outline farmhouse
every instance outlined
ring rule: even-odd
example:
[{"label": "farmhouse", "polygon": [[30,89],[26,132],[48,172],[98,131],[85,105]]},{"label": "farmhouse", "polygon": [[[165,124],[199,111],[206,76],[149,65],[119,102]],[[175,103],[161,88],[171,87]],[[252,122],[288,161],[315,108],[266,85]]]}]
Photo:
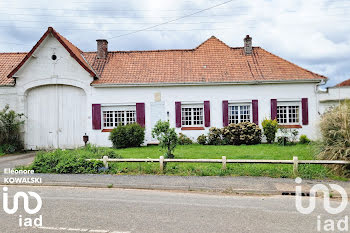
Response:
[{"label": "farmhouse", "polygon": [[83,145],[82,135],[88,135],[90,143],[102,146],[110,146],[109,133],[116,126],[136,122],[145,127],[147,144],[155,141],[151,135],[152,126],[159,120],[168,120],[178,133],[183,133],[195,139],[201,134],[206,133],[210,127],[223,127],[230,123],[250,121],[260,125],[264,118],[277,118],[278,122],[285,127],[298,129],[301,134],[305,134],[314,140],[317,136],[317,125],[319,117],[318,85],[323,84],[328,78],[304,69],[273,54],[259,47],[252,47],[252,37],[246,36],[242,47],[230,47],[213,36],[208,39],[194,49],[139,51],[108,51],[108,42],[104,40],[97,40],[97,52],[83,52],[51,27],[45,33],[28,53],[0,53],[0,109],[9,104],[12,109],[27,115],[24,132],[25,147],[29,149],[52,148],[72,148]]}]

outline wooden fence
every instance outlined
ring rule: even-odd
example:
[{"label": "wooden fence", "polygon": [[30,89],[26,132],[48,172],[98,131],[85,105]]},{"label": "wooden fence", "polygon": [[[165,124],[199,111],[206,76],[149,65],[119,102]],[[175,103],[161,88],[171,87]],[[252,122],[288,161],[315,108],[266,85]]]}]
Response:
[{"label": "wooden fence", "polygon": [[164,163],[172,163],[176,162],[181,163],[222,163],[222,169],[226,171],[226,163],[237,163],[260,164],[293,164],[293,171],[294,175],[298,175],[298,164],[306,164],[339,165],[343,165],[350,164],[350,161],[336,160],[299,160],[297,156],[293,156],[293,160],[262,160],[240,159],[227,159],[226,156],[222,156],[222,159],[165,159],[163,155],[158,159],[149,158],[145,159],[137,159],[133,158],[117,159],[107,158],[109,157],[104,155],[102,159],[85,159],[88,161],[95,160],[102,161],[107,169],[108,167],[108,163],[111,162],[159,162],[161,172],[164,172]]}]

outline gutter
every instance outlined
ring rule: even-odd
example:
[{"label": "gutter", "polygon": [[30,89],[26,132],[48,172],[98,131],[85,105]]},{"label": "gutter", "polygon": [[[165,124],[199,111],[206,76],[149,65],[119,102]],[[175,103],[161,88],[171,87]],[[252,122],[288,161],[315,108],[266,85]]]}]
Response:
[{"label": "gutter", "polygon": [[107,84],[90,84],[91,86],[96,87],[133,87],[137,86],[138,87],[155,87],[176,86],[203,86],[224,85],[250,85],[271,84],[285,84],[306,83],[320,83],[324,80],[316,79],[312,79],[308,80],[280,80],[258,81],[249,81],[227,82],[194,82],[172,83],[120,83],[122,84],[117,83]]}]

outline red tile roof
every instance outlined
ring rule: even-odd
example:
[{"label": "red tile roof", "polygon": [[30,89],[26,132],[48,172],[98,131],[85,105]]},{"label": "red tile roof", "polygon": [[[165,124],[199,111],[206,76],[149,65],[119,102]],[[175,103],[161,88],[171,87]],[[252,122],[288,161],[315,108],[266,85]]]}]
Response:
[{"label": "red tile roof", "polygon": [[346,80],[336,85],[337,87],[350,86],[350,79]]},{"label": "red tile roof", "polygon": [[[151,84],[172,83],[176,84],[183,83],[220,83],[241,82],[264,81],[319,80],[327,78],[324,76],[311,72],[268,52],[260,47],[254,47],[252,55],[245,55],[242,47],[232,48],[213,36],[194,49],[178,50],[127,51],[109,51],[107,59],[98,59],[96,52],[82,52],[67,40],[52,29],[66,49],[71,51],[71,55],[84,67],[91,72],[96,72],[98,78],[92,82],[92,85],[107,84]],[[14,67],[19,61],[15,60],[12,65],[10,61],[8,66]],[[3,74],[0,77],[0,85],[9,81],[3,81]],[[3,55],[3,60],[8,55]],[[0,65],[4,62],[0,60]]]},{"label": "red tile roof", "polygon": [[7,75],[22,61],[27,54],[28,53],[0,53],[0,86],[12,86],[15,84],[15,80],[12,78],[7,78]]}]

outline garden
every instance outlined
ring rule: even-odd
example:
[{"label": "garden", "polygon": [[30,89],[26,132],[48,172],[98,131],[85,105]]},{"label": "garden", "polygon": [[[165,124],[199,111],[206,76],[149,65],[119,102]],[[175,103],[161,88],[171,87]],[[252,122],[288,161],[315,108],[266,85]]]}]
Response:
[{"label": "garden", "polygon": [[[171,128],[169,122],[159,120],[152,131],[152,136],[159,141],[159,145],[147,146],[142,146],[145,135],[144,128],[137,124],[132,124],[118,127],[112,130],[109,138],[112,142],[114,148],[107,148],[97,147],[89,144],[85,147],[73,150],[67,150],[43,151],[38,153],[34,161],[27,169],[32,169],[41,173],[92,173],[115,174],[159,174],[187,176],[191,175],[200,176],[264,176],[286,178],[294,178],[292,165],[274,164],[228,164],[226,170],[221,169],[221,164],[177,163],[167,163],[164,169],[164,173],[160,172],[159,163],[148,162],[138,163],[117,162],[109,164],[109,169],[105,168],[102,161],[93,160],[89,161],[85,159],[100,159],[104,156],[111,158],[158,158],[162,156],[169,159],[175,158],[182,159],[218,159],[225,155],[227,159],[252,159],[291,160],[295,155],[301,160],[325,159],[330,160],[350,160],[350,102],[346,101],[336,108],[332,109],[323,116],[320,124],[322,136],[322,140],[315,142],[310,141],[305,135],[299,135],[298,131],[281,127],[276,120],[266,119],[262,122],[262,130],[255,123],[245,122],[230,124],[222,129],[211,127],[208,134],[200,135],[196,140],[189,138],[183,134],[177,134],[174,128]],[[315,165],[299,165],[299,176],[308,179],[336,179],[347,180],[350,175],[350,165],[333,166]]]}]

